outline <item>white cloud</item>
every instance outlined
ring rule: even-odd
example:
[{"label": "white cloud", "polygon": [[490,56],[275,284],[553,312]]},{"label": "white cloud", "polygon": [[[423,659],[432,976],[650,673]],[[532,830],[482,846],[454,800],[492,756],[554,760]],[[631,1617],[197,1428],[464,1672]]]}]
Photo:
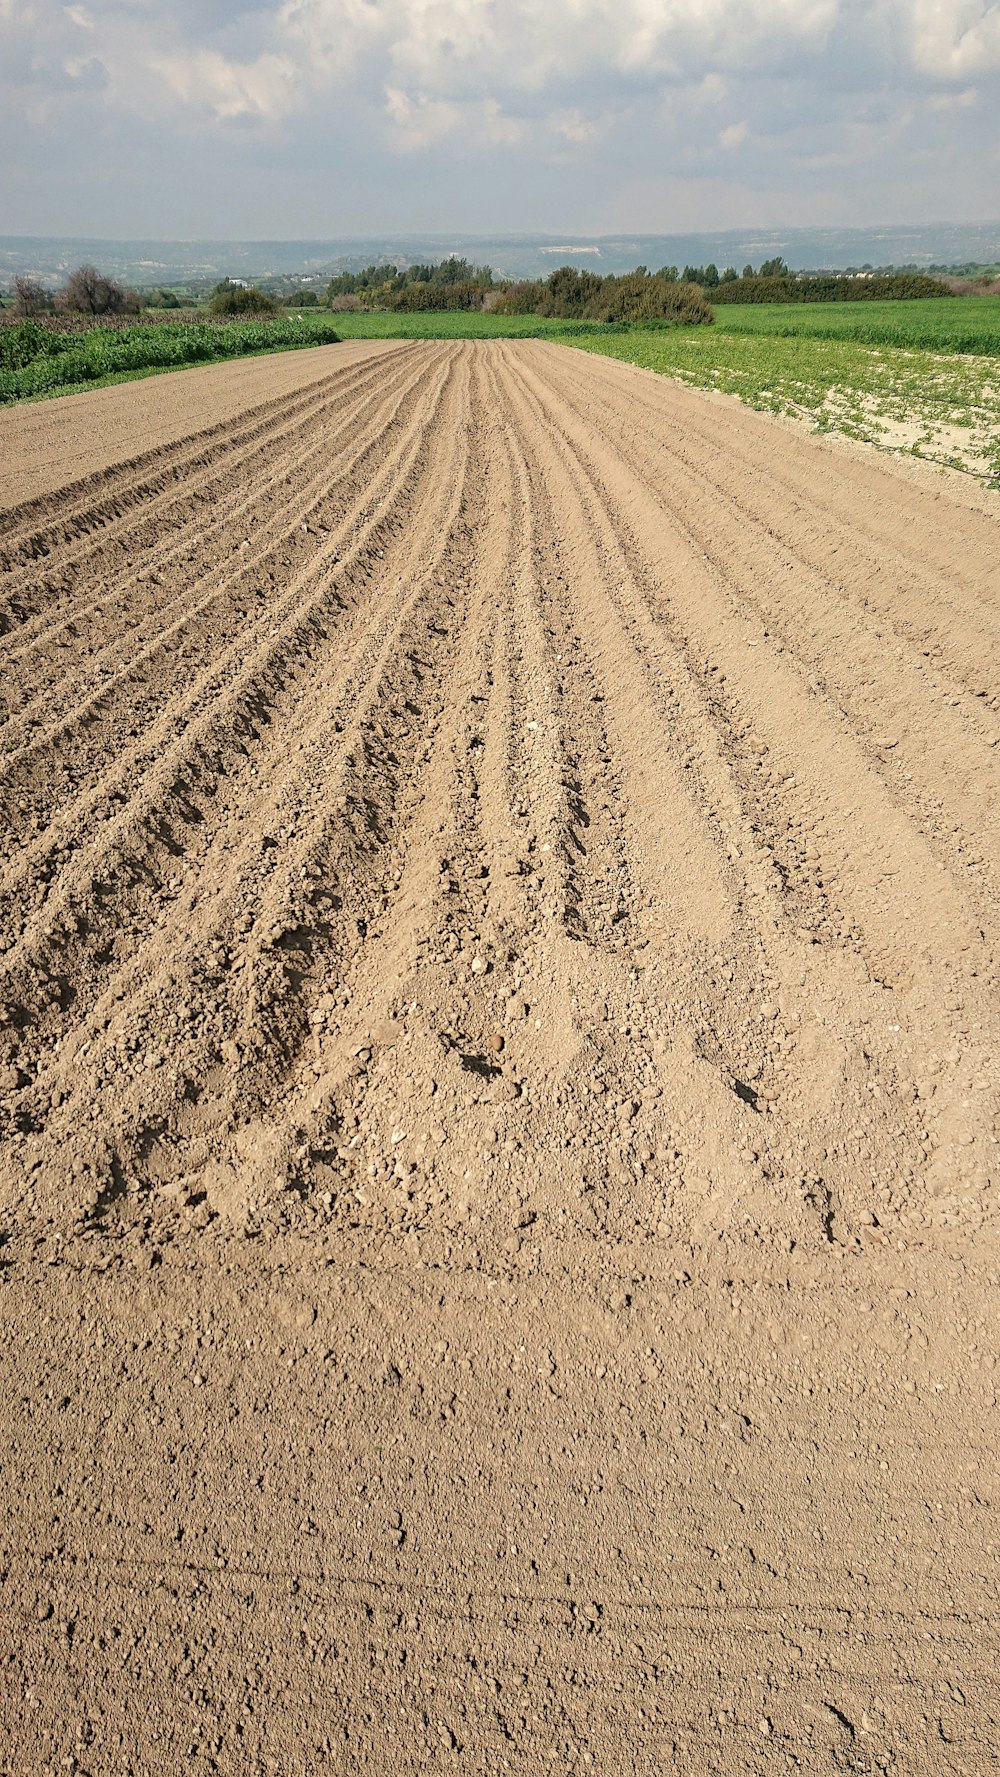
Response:
[{"label": "white cloud", "polygon": [[979,103],[979,94],[975,88],[966,88],[958,91],[932,94],[928,102],[931,111],[944,112],[968,110]]},{"label": "white cloud", "polygon": [[745,119],[723,129],[720,133],[718,139],[720,147],[728,151],[735,150],[744,144],[748,139],[750,132],[749,126]]},{"label": "white cloud", "polygon": [[149,70],[160,77],[168,90],[186,105],[209,111],[216,120],[225,121],[247,117],[273,120],[283,117],[293,104],[297,81],[297,70],[289,58],[273,54],[263,54],[250,63],[231,60],[214,50],[202,49],[195,52],[154,55],[148,61]]},{"label": "white cloud", "polygon": [[412,95],[401,88],[388,86],[385,90],[385,109],[390,120],[400,134],[404,146],[416,149],[424,147],[448,134],[456,127],[460,108],[446,101],[431,99],[425,94]]},{"label": "white cloud", "polygon": [[279,27],[303,45],[312,64],[332,78],[354,67],[365,54],[377,54],[389,66],[395,90],[413,89],[443,97],[469,91],[472,83],[510,92],[530,93],[610,72],[641,83],[703,74],[711,63],[745,69],[804,46],[820,50],[844,0],[545,0],[408,0],[286,0],[278,15]]},{"label": "white cloud", "polygon": [[[477,182],[492,179],[511,227],[542,212],[583,230],[629,215],[671,219],[674,192],[691,192],[691,213],[707,220],[706,204],[722,189],[732,194],[729,215],[742,216],[756,192],[790,199],[784,213],[806,216],[823,168],[832,173],[822,199],[838,219],[854,200],[839,172],[856,170],[855,197],[867,208],[889,189],[943,214],[958,194],[966,214],[995,210],[995,117],[1000,109],[1000,0],[0,0],[0,142],[14,143],[25,188],[41,155],[67,169],[80,140],[115,146],[115,169],[129,164],[130,142],[156,135],[149,151],[166,170],[180,147],[201,155],[207,185],[228,144],[239,171],[273,157],[277,215],[295,210],[281,156],[308,139],[321,199],[312,227],[338,226],[348,207],[386,191],[409,219],[415,191],[425,217],[446,214],[454,192],[470,191],[469,209],[490,227]],[[98,198],[113,185],[93,174]],[[87,179],[87,155],[79,158],[78,184]]]},{"label": "white cloud", "polygon": [[554,113],[550,120],[550,126],[557,136],[571,144],[581,145],[592,142],[600,137],[604,127],[601,120],[585,116],[578,107],[572,108]]},{"label": "white cloud", "polygon": [[465,143],[479,147],[485,145],[515,147],[523,141],[526,127],[517,119],[506,116],[495,99],[463,103],[433,97],[423,92],[412,94],[400,88],[389,86],[385,90],[385,112],[396,133],[395,146],[406,151],[417,151],[453,134],[460,134]]},{"label": "white cloud", "polygon": [[1000,70],[1000,4],[986,0],[912,0],[912,52],[916,67],[933,78],[944,76],[959,80]]},{"label": "white cloud", "polygon": [[[109,98],[124,107],[180,106],[221,124],[238,118],[273,123],[307,109],[327,92],[382,113],[404,146],[430,145],[470,126],[477,140],[512,143],[545,137],[584,151],[599,132],[592,119],[651,91],[700,95],[710,105],[734,84],[812,72],[821,84],[824,57],[839,40],[843,62],[853,53],[863,80],[867,58],[873,77],[898,82],[908,60],[912,77],[940,90],[1000,70],[1000,0],[544,0],[273,0],[217,0],[210,8],[181,0],[154,6],[139,0],[0,0],[0,31],[9,34],[35,79],[77,57],[80,31],[107,72]],[[719,139],[722,148],[737,145],[727,129]]]}]

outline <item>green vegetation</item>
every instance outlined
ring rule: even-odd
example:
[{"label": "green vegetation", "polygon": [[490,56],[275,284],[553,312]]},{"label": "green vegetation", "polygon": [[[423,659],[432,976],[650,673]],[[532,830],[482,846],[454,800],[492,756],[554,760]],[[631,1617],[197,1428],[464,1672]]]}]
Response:
[{"label": "green vegetation", "polygon": [[0,328],[0,404],[165,368],[179,368],[203,362],[337,341],[340,336],[331,323],[282,317],[194,323],[171,321],[142,324],[94,325],[83,331],[64,331],[34,320]]},{"label": "green vegetation", "polygon": [[[561,320],[530,315],[511,315],[492,312],[430,311],[409,313],[376,311],[337,313],[335,322],[342,338],[380,339],[535,338],[572,338],[582,335],[600,336],[625,330],[594,322]],[[313,328],[317,319],[311,313],[304,318],[306,327]]]},{"label": "green vegetation", "polygon": [[220,316],[257,315],[275,316],[281,311],[275,299],[255,286],[248,286],[225,280],[216,286],[208,306],[211,314]]},{"label": "green vegetation", "polygon": [[435,265],[413,265],[404,269],[379,264],[332,279],[326,295],[336,312],[379,311],[393,313],[482,312],[632,324],[640,321],[665,320],[677,325],[710,324],[714,317],[701,289],[678,282],[674,268],[650,275],[644,266],[624,276],[601,276],[569,266],[558,267],[546,279],[512,282],[495,281],[490,266],[475,267],[464,260],[447,259]]},{"label": "green vegetation", "polygon": [[661,273],[649,274],[644,267],[623,276],[603,276],[564,265],[544,280],[511,284],[497,295],[491,304],[494,313],[527,314],[564,319],[631,324],[660,320],[679,326],[710,325],[715,317],[701,289],[691,283],[682,283]]},{"label": "green vegetation", "polygon": [[939,280],[917,273],[912,267],[904,272],[887,271],[876,273],[866,267],[863,275],[831,272],[792,273],[783,258],[766,259],[757,271],[748,263],[739,274],[731,265],[721,271],[713,262],[705,266],[685,266],[680,275],[674,266],[664,267],[656,276],[695,285],[708,292],[712,304],[741,305],[768,303],[800,303],[929,299],[941,297],[944,287]]},{"label": "green vegetation", "polygon": [[[1000,278],[1000,262],[991,262],[971,261],[962,263],[940,264],[931,264],[926,269],[929,273],[975,281]],[[916,269],[911,267],[903,269]]]},{"label": "green vegetation", "polygon": [[576,339],[569,343],[654,370],[699,387],[733,394],[754,408],[811,420],[816,430],[831,431],[966,470],[1000,486],[1000,381],[996,362],[976,351],[962,355],[913,348],[875,347],[849,338],[813,337],[787,329],[768,334],[761,328],[740,332],[719,326],[709,331],[651,332],[637,328],[613,337]]},{"label": "green vegetation", "polygon": [[836,302],[865,303],[890,301],[938,300],[944,291],[938,280],[915,274],[857,277],[834,274],[818,274],[802,276],[764,274],[752,275],[749,266],[740,278],[723,274],[711,289],[712,302],[727,305],[779,304],[807,304]]},{"label": "green vegetation", "polygon": [[936,301],[865,301],[795,306],[778,304],[719,309],[715,317],[718,330],[756,336],[849,339],[862,344],[990,356],[1000,356],[1000,297],[937,296]]},{"label": "green vegetation", "polygon": [[[356,273],[343,273],[333,278],[328,285],[327,296],[329,301],[346,295],[365,299],[365,305],[392,306],[414,285],[426,299],[422,307],[478,307],[484,294],[494,286],[493,270],[488,266],[476,267],[464,258],[450,257],[435,264],[414,264],[400,269],[394,262],[376,262]],[[439,299],[444,291],[453,289],[462,285],[464,296],[476,292],[479,301],[445,303]]]}]

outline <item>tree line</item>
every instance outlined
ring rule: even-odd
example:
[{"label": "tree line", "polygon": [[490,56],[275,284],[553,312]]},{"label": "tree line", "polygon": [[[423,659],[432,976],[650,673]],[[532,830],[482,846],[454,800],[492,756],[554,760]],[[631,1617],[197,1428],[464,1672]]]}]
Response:
[{"label": "tree line", "polygon": [[542,280],[511,280],[495,277],[491,268],[456,259],[404,268],[382,262],[331,279],[326,299],[333,309],[377,309],[401,312],[459,309],[600,320],[636,320],[674,317],[701,322],[711,317],[708,304],[810,302],[937,297],[944,293],[940,281],[914,272],[857,276],[842,274],[794,274],[780,255],[737,271],[735,267],[665,265],[654,271],[641,264],[633,273],[604,275],[564,265]]},{"label": "tree line", "polygon": [[12,284],[14,310],[19,318],[38,317],[53,313],[96,316],[138,314],[144,305],[138,293],[99,271],[93,265],[83,265],[73,272],[59,291],[52,293],[35,278],[26,275],[15,277]]},{"label": "tree line", "polygon": [[722,281],[711,293],[714,304],[759,304],[818,303],[867,300],[896,300],[938,298],[947,293],[941,281],[918,274],[898,274],[851,276],[834,274],[820,275],[765,275],[763,268],[760,274]]},{"label": "tree line", "polygon": [[399,267],[393,262],[376,262],[355,273],[342,273],[331,279],[327,289],[328,302],[338,297],[373,293],[392,296],[411,286],[451,287],[461,285],[485,291],[495,287],[496,282],[491,266],[476,266],[464,258],[448,257],[437,263],[415,263],[406,267]]},{"label": "tree line", "polygon": [[[452,256],[435,263],[417,263],[404,267],[377,261],[357,272],[343,272],[330,280],[324,300],[332,310],[366,309],[405,313],[450,310],[626,323],[662,320],[682,324],[708,324],[714,318],[710,303],[795,303],[941,296],[944,288],[939,280],[914,272],[852,276],[833,273],[794,275],[780,256],[737,272],[734,267],[666,265],[652,272],[642,264],[632,273],[604,275],[566,265],[539,279],[512,280],[496,277],[491,267]],[[74,271],[55,294],[29,275],[13,279],[14,312],[21,318],[55,315],[103,317],[135,315],[145,308],[176,309],[181,304],[169,289],[140,294],[87,264]],[[282,302],[257,287],[228,279],[217,284],[207,304],[213,315],[279,315]],[[317,292],[304,288],[288,298],[288,307],[319,307]]]},{"label": "tree line", "polygon": [[402,313],[459,310],[626,323],[641,320],[668,320],[683,324],[706,324],[712,321],[712,312],[701,290],[679,278],[675,267],[652,273],[644,266],[630,274],[605,276],[568,266],[559,267],[542,280],[510,280],[496,277],[489,266],[476,266],[461,258],[450,258],[435,264],[419,264],[404,268],[382,262],[356,272],[339,274],[328,285],[327,300],[333,310],[376,309]]}]

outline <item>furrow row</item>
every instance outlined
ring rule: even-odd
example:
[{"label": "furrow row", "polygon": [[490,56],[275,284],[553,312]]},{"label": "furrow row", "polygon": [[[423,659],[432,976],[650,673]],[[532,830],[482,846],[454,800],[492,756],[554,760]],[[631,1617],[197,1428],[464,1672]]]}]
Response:
[{"label": "furrow row", "polygon": [[134,601],[147,602],[160,584],[169,584],[171,574],[207,554],[229,525],[237,526],[259,497],[289,476],[289,447],[295,447],[294,470],[301,474],[306,453],[298,447],[304,438],[322,436],[338,432],[352,411],[362,411],[397,378],[401,367],[374,361],[339,377],[331,390],[325,383],[272,416],[265,431],[254,429],[244,450],[211,453],[203,473],[182,475],[168,499],[140,501],[121,524],[64,553],[53,566],[40,570],[36,564],[0,585],[9,636],[6,658],[30,673],[31,656],[68,635],[71,640],[87,637],[115,612],[128,616]]},{"label": "furrow row", "polygon": [[131,746],[14,861],[5,881],[9,971],[21,971],[22,1021],[31,1005],[53,1009],[61,998],[76,1000],[91,990],[78,972],[54,971],[68,986],[56,994],[44,955],[55,940],[52,962],[63,944],[98,956],[119,929],[118,952],[128,955],[124,924],[170,891],[169,880],[185,874],[188,853],[201,856],[236,792],[253,791],[259,748],[272,746],[298,711],[306,682],[320,687],[342,623],[363,621],[371,591],[406,546],[408,505],[418,496],[434,453],[431,427],[442,403],[453,405],[454,365],[441,363],[425,377],[425,387],[402,447],[374,494],[370,485],[358,489],[357,506],[337,564],[311,558],[307,570],[293,577],[281,604],[272,606],[255,639],[232,645],[191,688],[179,720],[168,711],[136,746]]},{"label": "furrow row", "polygon": [[[468,364],[451,362],[435,379],[416,438],[419,454],[392,492],[393,526],[385,533],[371,600],[360,601],[367,581],[360,578],[339,635],[332,677],[329,639],[309,672],[274,711],[253,768],[239,772],[231,793],[212,795],[225,773],[218,755],[207,772],[207,731],[194,758],[202,764],[184,791],[188,812],[198,817],[191,847],[169,844],[177,817],[176,762],[142,787],[149,814],[139,826],[145,845],[122,858],[127,881],[109,897],[119,923],[127,890],[130,916],[143,919],[119,956],[95,954],[89,931],[88,1001],[67,1006],[73,1041],[48,1048],[31,1091],[21,1096],[15,1118],[36,1137],[83,1100],[92,1104],[98,1150],[86,1176],[114,1197],[123,1168],[134,1188],[158,1180],[165,1188],[206,1161],[208,1137],[224,1151],[216,1178],[228,1179],[250,1143],[251,1172],[273,1184],[275,1152],[288,1144],[284,1122],[268,1130],[258,1122],[309,1029],[300,1009],[309,967],[357,942],[375,903],[384,845],[381,822],[390,827],[401,753],[421,746],[421,689],[449,632],[440,617],[450,605],[465,532]],[[169,1077],[155,1072],[158,1042],[168,1029],[177,1052]],[[366,738],[367,728],[385,723],[395,742],[390,759]],[[221,739],[218,709],[211,705],[204,726]],[[213,864],[210,887],[202,875],[210,843]],[[262,737],[253,727],[241,730],[247,742]],[[180,874],[167,879],[173,850]]]},{"label": "furrow row", "polygon": [[67,547],[72,551],[81,541],[86,546],[93,533],[112,529],[135,513],[155,511],[162,495],[168,504],[183,498],[204,469],[214,470],[219,461],[260,446],[293,408],[309,409],[318,396],[325,399],[353,381],[359,366],[350,358],[291,398],[283,397],[246,411],[237,427],[230,420],[118,463],[36,502],[23,504],[0,516],[0,575],[45,560]]},{"label": "furrow row", "polygon": [[[300,572],[313,573],[317,538],[322,562],[331,563],[358,506],[391,470],[395,452],[404,451],[424,372],[409,360],[400,382],[389,376],[383,402],[364,402],[369,411],[353,432],[351,410],[343,416],[346,448],[332,451],[324,431],[316,443],[287,460],[269,488],[259,489],[238,529],[223,528],[204,536],[195,529],[172,572],[155,574],[155,596],[136,585],[125,615],[112,608],[105,617],[107,640],[102,648],[99,629],[84,669],[24,706],[0,734],[11,750],[0,762],[0,802],[17,809],[21,838],[49,819],[61,795],[71,795],[97,770],[102,754],[117,750],[120,725],[136,736],[179,690],[181,698],[202,669],[238,637],[243,651]],[[58,674],[58,650],[49,670]]]}]

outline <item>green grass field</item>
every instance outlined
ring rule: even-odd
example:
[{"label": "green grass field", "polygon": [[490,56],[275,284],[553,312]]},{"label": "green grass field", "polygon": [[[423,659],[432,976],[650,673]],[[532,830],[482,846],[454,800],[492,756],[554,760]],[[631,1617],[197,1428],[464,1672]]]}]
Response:
[{"label": "green grass field", "polygon": [[[753,338],[847,340],[870,346],[889,346],[976,356],[1000,356],[1000,297],[947,297],[936,300],[774,305],[717,306],[713,333]],[[610,332],[599,323],[566,321],[539,317],[426,312],[407,315],[384,313],[346,313],[332,317],[344,338],[436,338],[602,336]],[[307,313],[303,325],[314,325],[324,317]]]},{"label": "green grass field", "polygon": [[1000,297],[948,297],[915,301],[855,302],[789,305],[720,305],[715,309],[717,331],[749,336],[849,339],[862,344],[933,350],[954,354],[1000,356]]},{"label": "green grass field", "polygon": [[[330,316],[343,338],[377,339],[535,338],[551,337],[602,336],[611,330],[600,322],[568,321],[535,316],[497,316],[489,314],[443,311],[408,314],[376,313],[338,313]],[[310,314],[307,325],[315,319]]]}]

